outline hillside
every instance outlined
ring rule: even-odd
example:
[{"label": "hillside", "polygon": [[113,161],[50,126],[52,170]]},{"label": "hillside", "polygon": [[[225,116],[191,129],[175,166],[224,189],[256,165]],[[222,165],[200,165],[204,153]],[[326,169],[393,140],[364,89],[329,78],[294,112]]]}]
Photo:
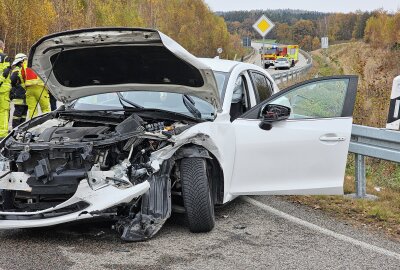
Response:
[{"label": "hillside", "polygon": [[317,50],[312,53],[317,65],[316,70],[320,75],[349,74],[354,74],[360,76],[354,119],[355,123],[365,125],[376,127],[385,127],[389,106],[392,82],[394,77],[400,75],[400,51],[396,50],[376,49],[369,45],[363,42],[353,42],[331,46],[328,52],[328,62],[326,63],[326,57],[321,54],[321,50]]}]

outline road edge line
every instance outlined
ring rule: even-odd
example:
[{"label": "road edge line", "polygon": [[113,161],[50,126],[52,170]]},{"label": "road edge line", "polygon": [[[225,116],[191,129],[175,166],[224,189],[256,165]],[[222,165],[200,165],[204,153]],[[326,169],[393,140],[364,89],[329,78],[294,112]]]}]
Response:
[{"label": "road edge line", "polygon": [[287,220],[291,222],[302,226],[317,232],[337,239],[342,241],[347,242],[365,249],[388,256],[400,260],[400,254],[377,246],[361,241],[339,233],[333,231],[319,226],[286,213],[265,204],[259,201],[254,199],[247,196],[240,197],[246,202],[282,218]]}]

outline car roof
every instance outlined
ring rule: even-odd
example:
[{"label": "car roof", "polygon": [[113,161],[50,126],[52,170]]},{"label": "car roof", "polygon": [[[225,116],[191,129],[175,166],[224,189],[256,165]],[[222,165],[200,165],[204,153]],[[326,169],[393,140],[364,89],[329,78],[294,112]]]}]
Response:
[{"label": "car roof", "polygon": [[215,58],[198,58],[202,63],[207,65],[214,71],[225,72],[229,73],[233,71],[234,68],[239,68],[239,70],[243,69],[244,70],[255,70],[262,73],[269,78],[272,82],[274,86],[274,91],[278,93],[279,89],[274,80],[272,76],[264,69],[254,64],[243,62],[234,61]]},{"label": "car roof", "polygon": [[216,71],[225,72],[229,72],[236,66],[242,62],[221,59],[215,58],[199,58],[200,61],[209,66],[212,70]]}]

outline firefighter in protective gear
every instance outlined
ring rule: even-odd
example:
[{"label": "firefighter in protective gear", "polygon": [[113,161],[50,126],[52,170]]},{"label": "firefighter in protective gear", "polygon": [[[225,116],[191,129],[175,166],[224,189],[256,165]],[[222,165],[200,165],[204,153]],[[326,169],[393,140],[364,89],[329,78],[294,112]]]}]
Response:
[{"label": "firefighter in protective gear", "polygon": [[3,75],[3,71],[10,66],[11,66],[8,56],[4,53],[5,46],[3,41],[1,39],[0,42],[0,87],[1,85],[5,79],[5,78]]},{"label": "firefighter in protective gear", "polygon": [[14,104],[14,113],[12,123],[12,127],[14,128],[26,121],[28,107],[26,104],[26,97],[25,76],[25,72],[24,63],[27,59],[26,55],[20,53],[16,55],[15,59],[12,64],[14,68],[11,74],[11,85],[12,87],[10,93],[10,98]]},{"label": "firefighter in protective gear", "polygon": [[11,74],[11,65],[8,57],[4,52],[4,42],[0,39],[0,138],[6,137],[8,133],[9,123],[10,101],[9,95],[11,88],[11,82],[10,78]]},{"label": "firefighter in protective gear", "polygon": [[37,116],[38,112],[37,104],[39,103],[40,107],[42,113],[46,113],[50,112],[50,100],[48,91],[45,87],[43,82],[31,68],[25,68],[25,75],[26,97],[26,102],[28,106],[29,118]]},{"label": "firefighter in protective gear", "polygon": [[11,76],[12,70],[11,65],[4,70],[2,75],[4,78],[3,82],[0,87],[0,138],[6,137],[8,133],[9,126],[10,106],[10,100],[11,80]]}]

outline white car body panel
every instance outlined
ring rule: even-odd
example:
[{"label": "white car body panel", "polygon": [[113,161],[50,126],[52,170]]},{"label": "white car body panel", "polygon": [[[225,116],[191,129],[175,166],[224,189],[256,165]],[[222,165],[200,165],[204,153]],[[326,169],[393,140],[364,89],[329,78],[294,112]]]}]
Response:
[{"label": "white car body panel", "polygon": [[61,216],[42,219],[24,220],[0,220],[0,229],[9,229],[26,228],[50,226],[69,222],[91,218],[96,217],[89,212],[101,211],[120,204],[123,203],[128,203],[146,192],[150,187],[149,182],[146,181],[140,184],[123,189],[120,189],[112,185],[107,185],[100,189],[94,190],[89,186],[88,181],[81,181],[75,194],[68,200],[52,208],[34,212],[0,212],[0,215],[5,215],[22,216],[43,214],[51,212],[76,203],[82,201],[87,203],[90,205],[83,210]]},{"label": "white car body panel", "polygon": [[[100,29],[80,30],[51,35],[40,40],[33,46],[29,58],[29,65],[47,85],[48,88],[57,100],[67,103],[81,97],[104,93],[130,91],[159,91],[175,93],[184,93],[198,97],[212,104],[218,109],[220,109],[220,98],[213,73],[208,66],[198,59],[169,37],[158,31],[147,29],[132,29],[128,28],[110,29]],[[69,51],[77,51],[90,48],[94,49],[98,47],[102,48],[115,46],[128,47],[141,47],[145,46],[152,47],[164,47],[179,59],[185,62],[196,69],[201,74],[204,84],[200,87],[192,87],[185,85],[179,85],[166,82],[157,84],[131,83],[88,85],[77,87],[69,87],[62,84],[58,81],[53,71],[54,65],[61,66],[60,62],[51,63],[51,57],[57,54]]]},{"label": "white car body panel", "polygon": [[[236,138],[236,147],[235,164],[230,192],[235,195],[256,194],[261,195],[280,194],[278,195],[325,194],[343,194],[343,179],[351,134],[352,118],[324,119],[289,120],[275,123],[271,130],[266,131],[259,128],[260,120],[237,119],[234,123]],[[319,139],[324,136],[333,136],[344,137],[344,141],[325,142]]]}]

